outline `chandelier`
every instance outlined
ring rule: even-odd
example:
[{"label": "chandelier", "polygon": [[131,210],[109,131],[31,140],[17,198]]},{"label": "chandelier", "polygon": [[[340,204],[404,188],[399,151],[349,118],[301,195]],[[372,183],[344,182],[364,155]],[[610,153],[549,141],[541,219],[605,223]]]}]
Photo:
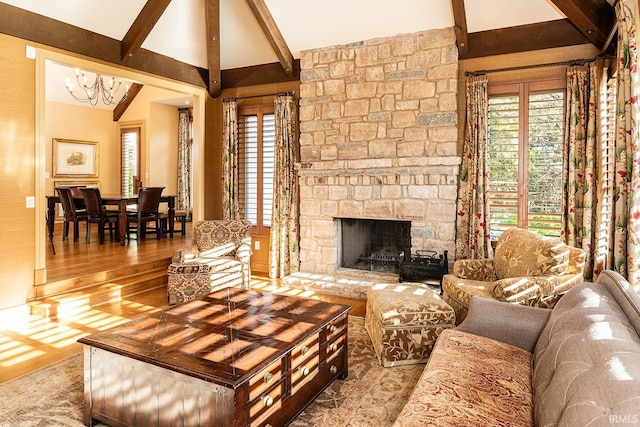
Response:
[{"label": "chandelier", "polygon": [[122,84],[122,79],[114,77],[106,77],[99,74],[95,74],[95,79],[92,83],[88,83],[88,78],[86,73],[82,70],[76,69],[76,80],[78,85],[84,92],[83,96],[77,96],[74,92],[74,86],[71,79],[67,78],[65,85],[69,93],[79,102],[88,103],[94,107],[100,98],[105,105],[117,104],[123,101],[127,98],[129,89],[129,84],[125,84],[125,92],[123,96],[120,100],[114,100],[115,95]]}]

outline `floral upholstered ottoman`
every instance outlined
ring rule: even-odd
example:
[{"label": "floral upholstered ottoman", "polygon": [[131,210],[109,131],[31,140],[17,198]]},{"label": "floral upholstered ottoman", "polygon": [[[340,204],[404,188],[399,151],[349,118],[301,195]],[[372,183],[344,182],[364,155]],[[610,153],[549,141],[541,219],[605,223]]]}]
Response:
[{"label": "floral upholstered ottoman", "polygon": [[376,285],[368,290],[365,322],[365,326],[371,338],[376,355],[384,367],[388,367],[408,364],[425,363],[428,359],[434,344],[439,334],[445,329],[455,327],[455,310],[440,298],[438,291],[420,283],[397,283],[399,284]]}]

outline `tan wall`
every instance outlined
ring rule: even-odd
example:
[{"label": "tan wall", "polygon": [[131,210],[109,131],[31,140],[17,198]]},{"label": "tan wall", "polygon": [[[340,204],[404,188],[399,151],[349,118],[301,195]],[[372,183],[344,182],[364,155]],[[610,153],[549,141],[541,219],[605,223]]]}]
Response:
[{"label": "tan wall", "polygon": [[[0,255],[0,309],[25,303],[34,284],[35,252],[36,241],[35,234],[36,219],[34,209],[26,209],[26,196],[35,196],[35,62],[25,57],[26,42],[0,34],[0,78],[3,88],[0,92],[0,157],[1,161],[0,174]],[[38,225],[44,227],[44,222],[39,220]]]},{"label": "tan wall", "polygon": [[[46,181],[46,189],[47,195],[54,195],[54,184],[75,183],[91,183],[98,182],[102,193],[116,193],[119,189],[119,171],[120,167],[119,148],[119,140],[117,123],[113,121],[113,113],[109,110],[86,107],[54,102],[47,102],[45,109],[46,170],[50,177]],[[71,178],[54,176],[52,155],[53,151],[53,138],[97,142],[98,174],[98,178]]]}]

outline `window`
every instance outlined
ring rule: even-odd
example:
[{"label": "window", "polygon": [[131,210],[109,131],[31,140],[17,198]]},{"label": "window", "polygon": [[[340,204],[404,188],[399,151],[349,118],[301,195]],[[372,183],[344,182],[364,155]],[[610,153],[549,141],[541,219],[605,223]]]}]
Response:
[{"label": "window", "polygon": [[239,203],[241,217],[250,221],[256,229],[255,234],[268,234],[267,228],[271,226],[273,191],[274,156],[275,126],[275,117],[273,113],[273,106],[267,107],[247,107],[239,109],[238,117],[239,127]]},{"label": "window", "polygon": [[125,128],[121,129],[121,191],[125,194],[136,194],[141,184],[140,180],[139,165],[140,139],[141,131],[140,127],[133,127],[131,128]]},{"label": "window", "polygon": [[489,85],[489,112],[488,139],[490,223],[492,239],[496,239],[506,228],[513,227],[527,228],[545,235],[559,236],[561,227],[563,192],[562,184],[565,80],[501,85]]}]

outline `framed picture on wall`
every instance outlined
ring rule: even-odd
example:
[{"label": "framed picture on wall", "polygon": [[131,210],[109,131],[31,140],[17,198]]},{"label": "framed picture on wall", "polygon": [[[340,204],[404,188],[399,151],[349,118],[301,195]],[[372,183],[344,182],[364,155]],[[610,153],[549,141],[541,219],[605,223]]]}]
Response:
[{"label": "framed picture on wall", "polygon": [[87,177],[98,178],[98,142],[69,140],[53,138],[53,151],[52,155],[53,163],[53,177],[59,178],[62,177]]}]

